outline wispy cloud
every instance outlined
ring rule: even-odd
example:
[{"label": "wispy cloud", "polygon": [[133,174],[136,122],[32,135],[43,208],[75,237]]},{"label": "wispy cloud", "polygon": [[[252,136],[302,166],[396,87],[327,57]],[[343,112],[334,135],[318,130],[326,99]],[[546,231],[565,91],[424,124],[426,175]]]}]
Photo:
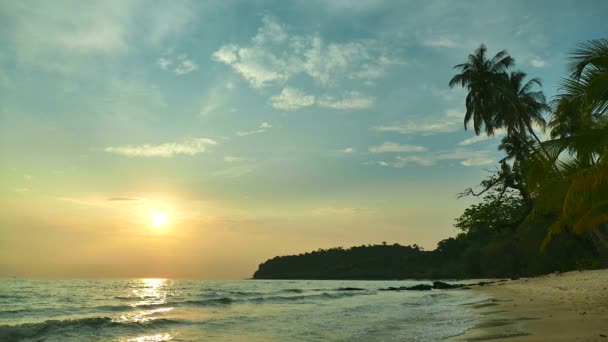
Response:
[{"label": "wispy cloud", "polygon": [[226,162],[229,163],[234,163],[243,162],[247,160],[247,159],[241,157],[233,156],[226,156],[222,159]]},{"label": "wispy cloud", "polygon": [[330,206],[326,207],[314,208],[311,212],[313,216],[321,216],[325,217],[329,216],[342,217],[346,217],[366,213],[370,212],[370,209],[366,208],[346,207],[339,207]]},{"label": "wispy cloud", "polygon": [[267,122],[262,122],[258,127],[257,129],[248,131],[238,131],[236,134],[239,136],[246,136],[255,134],[262,133],[266,132],[268,129],[272,128],[272,125]]},{"label": "wispy cloud", "polygon": [[384,125],[375,127],[375,130],[379,132],[396,132],[401,134],[420,133],[431,133],[452,132],[458,129],[452,122],[431,122],[427,123],[413,122],[408,122],[401,124],[397,123],[389,125]]},{"label": "wispy cloud", "polygon": [[342,154],[353,154],[357,151],[352,147],[348,147],[340,150],[338,151]]},{"label": "wispy cloud", "polygon": [[255,168],[251,165],[240,165],[221,170],[214,173],[213,172],[213,176],[221,178],[237,178],[253,172]]},{"label": "wispy cloud", "polygon": [[530,62],[531,65],[536,68],[541,68],[545,67],[546,63],[544,60],[538,57],[531,59]]},{"label": "wispy cloud", "polygon": [[315,102],[315,97],[312,95],[308,95],[303,92],[295,88],[285,87],[280,94],[271,98],[271,102],[273,107],[278,109],[287,110],[296,110],[296,109],[313,105]]},{"label": "wispy cloud", "polygon": [[270,16],[264,16],[256,35],[252,37],[250,43],[245,45],[228,44],[221,47],[213,53],[212,59],[230,66],[233,70],[247,80],[252,87],[257,88],[263,87],[271,83],[283,83],[296,75],[304,74],[321,84],[327,84],[342,80],[354,78],[368,80],[376,79],[382,76],[386,68],[390,65],[398,63],[398,59],[386,57],[384,49],[376,47],[372,41],[339,43],[327,42],[318,34],[310,35],[301,35],[289,34],[287,26]]},{"label": "wispy cloud", "polygon": [[374,105],[375,100],[373,97],[365,96],[357,92],[349,92],[341,98],[336,98],[327,96],[320,98],[318,102],[320,107],[326,107],[340,110],[363,109],[369,108]]},{"label": "wispy cloud", "polygon": [[431,166],[440,161],[452,160],[459,161],[460,164],[468,167],[473,166],[486,165],[494,163],[494,159],[490,156],[490,152],[486,150],[471,151],[462,149],[457,149],[452,151],[445,151],[429,153],[425,153],[424,155],[404,156],[396,156],[393,160],[383,161],[378,161],[377,163],[382,166],[390,166],[396,168],[402,168],[411,164],[416,164],[420,166]]},{"label": "wispy cloud", "polygon": [[157,63],[162,70],[172,70],[175,74],[180,75],[184,75],[194,71],[198,69],[198,65],[185,54],[177,57],[173,57],[169,55],[162,57],[157,60]]},{"label": "wispy cloud", "polygon": [[386,142],[381,145],[368,148],[370,153],[385,153],[406,152],[423,152],[427,150],[425,147],[421,146],[393,143],[395,142]]},{"label": "wispy cloud", "polygon": [[374,127],[377,132],[394,132],[402,134],[413,134],[417,133],[424,134],[429,134],[451,132],[458,130],[461,123],[461,119],[464,114],[460,111],[455,109],[450,109],[445,112],[444,119],[432,121],[426,119],[415,121],[409,121],[405,123],[395,123],[387,125],[383,125]]},{"label": "wispy cloud", "polygon": [[194,155],[205,152],[209,146],[217,145],[217,142],[211,139],[205,138],[193,138],[178,142],[170,142],[157,145],[143,144],[145,145],[130,145],[111,147],[106,147],[104,151],[115,154],[123,155],[129,157],[161,157],[168,158],[177,155]]},{"label": "wispy cloud", "polygon": [[474,144],[480,142],[492,139],[498,138],[506,134],[506,130],[504,129],[496,129],[493,136],[489,136],[485,134],[476,135],[472,137],[459,142],[458,145],[461,146],[466,146]]},{"label": "wispy cloud", "polygon": [[443,36],[431,39],[424,40],[422,44],[425,46],[431,47],[450,48],[455,48],[461,46],[455,39],[446,37],[444,36]]},{"label": "wispy cloud", "polygon": [[130,202],[139,201],[143,200],[141,198],[129,197],[112,197],[107,199],[107,200],[113,202]]}]

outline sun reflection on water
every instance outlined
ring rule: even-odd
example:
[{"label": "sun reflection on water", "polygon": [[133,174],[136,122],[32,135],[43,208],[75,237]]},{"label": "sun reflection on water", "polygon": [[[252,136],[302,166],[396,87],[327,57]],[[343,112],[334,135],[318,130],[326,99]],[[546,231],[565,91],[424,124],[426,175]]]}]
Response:
[{"label": "sun reflection on water", "polygon": [[171,295],[171,289],[167,280],[168,279],[154,278],[148,278],[144,279],[139,279],[134,281],[132,294],[140,300],[133,304],[134,307],[145,305],[156,305],[165,304],[167,301],[167,297]]},{"label": "sun reflection on water", "polygon": [[[129,305],[133,307],[141,310],[130,312],[115,319],[120,322],[132,322],[145,323],[160,318],[158,315],[171,311],[175,308],[169,306],[168,300],[173,294],[171,282],[166,279],[154,278],[132,280],[130,284],[132,297],[135,301]],[[153,339],[144,339],[144,341],[157,341]]]},{"label": "sun reflection on water", "polygon": [[167,341],[172,340],[172,336],[168,333],[158,333],[160,334],[149,335],[139,336],[134,338],[130,338],[122,341],[129,342],[156,342]]}]

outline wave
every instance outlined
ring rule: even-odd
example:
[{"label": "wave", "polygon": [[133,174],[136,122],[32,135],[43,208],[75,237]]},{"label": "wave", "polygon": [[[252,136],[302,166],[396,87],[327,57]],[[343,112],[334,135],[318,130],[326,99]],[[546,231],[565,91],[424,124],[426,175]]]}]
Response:
[{"label": "wave", "polygon": [[204,306],[208,306],[227,305],[231,304],[237,301],[237,299],[226,297],[221,297],[223,298],[218,298],[203,300],[190,300],[182,302],[175,303],[175,304],[180,305]]},{"label": "wave", "polygon": [[294,288],[292,289],[285,289],[278,292],[293,293],[303,293],[304,291],[305,290]]},{"label": "wave", "polygon": [[68,333],[78,331],[84,329],[95,329],[96,333],[98,329],[111,328],[131,328],[137,330],[144,328],[152,327],[156,328],[170,326],[178,324],[185,324],[186,321],[175,320],[162,318],[138,322],[134,321],[116,321],[109,317],[93,317],[89,318],[58,320],[50,320],[40,323],[29,323],[12,326],[8,325],[0,326],[0,341],[16,341],[24,339],[40,339],[50,335],[54,335]]}]

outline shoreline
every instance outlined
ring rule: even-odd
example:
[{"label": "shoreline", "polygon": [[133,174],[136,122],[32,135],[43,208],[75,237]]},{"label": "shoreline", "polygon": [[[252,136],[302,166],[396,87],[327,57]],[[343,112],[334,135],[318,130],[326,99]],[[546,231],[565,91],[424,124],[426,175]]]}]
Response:
[{"label": "shoreline", "polygon": [[474,290],[492,297],[483,302],[466,305],[474,312],[481,316],[474,326],[462,335],[453,337],[451,341],[484,341],[489,340],[522,341],[608,341],[608,269],[602,270],[576,271],[508,281],[474,288]]}]

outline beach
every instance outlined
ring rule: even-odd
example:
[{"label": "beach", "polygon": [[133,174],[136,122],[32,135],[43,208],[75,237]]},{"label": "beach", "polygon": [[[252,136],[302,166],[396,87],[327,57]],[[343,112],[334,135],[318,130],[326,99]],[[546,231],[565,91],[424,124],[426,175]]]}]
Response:
[{"label": "beach", "polygon": [[478,341],[498,339],[512,341],[608,341],[608,270],[579,271],[552,274],[533,278],[523,278],[476,288],[473,290],[486,294],[492,298],[484,302],[469,305],[472,310],[482,316],[475,326],[463,335],[454,338],[455,341]]}]

